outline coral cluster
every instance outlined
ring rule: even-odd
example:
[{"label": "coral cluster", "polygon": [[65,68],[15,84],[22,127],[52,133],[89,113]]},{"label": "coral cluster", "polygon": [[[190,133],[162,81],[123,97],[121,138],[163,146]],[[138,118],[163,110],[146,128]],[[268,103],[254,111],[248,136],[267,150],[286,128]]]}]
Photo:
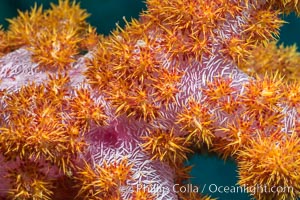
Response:
[{"label": "coral cluster", "polygon": [[[264,186],[269,190],[251,194],[258,199],[296,199],[300,194],[300,148],[300,90],[298,61],[300,57],[294,48],[277,47],[274,41],[279,35],[279,30],[284,22],[280,17],[281,13],[299,12],[300,1],[250,0],[171,0],[167,1],[147,0],[147,11],[142,12],[139,20],[126,21],[125,28],[118,27],[108,36],[97,35],[96,30],[84,20],[90,15],[75,2],[60,0],[57,6],[52,4],[49,11],[35,5],[30,11],[19,12],[19,16],[10,20],[8,30],[0,29],[0,95],[1,99],[0,138],[0,156],[1,170],[0,196],[9,199],[107,199],[141,200],[212,199],[199,193],[177,191],[173,185],[181,186],[189,182],[191,166],[184,166],[188,156],[205,148],[217,153],[224,159],[231,157],[236,160],[239,170],[239,185],[253,187]],[[291,189],[287,191],[271,190],[274,187]]]}]

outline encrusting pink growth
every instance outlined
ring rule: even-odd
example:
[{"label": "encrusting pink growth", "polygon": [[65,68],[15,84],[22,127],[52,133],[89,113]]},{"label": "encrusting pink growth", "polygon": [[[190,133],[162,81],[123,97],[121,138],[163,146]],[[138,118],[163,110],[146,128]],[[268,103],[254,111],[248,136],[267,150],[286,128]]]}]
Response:
[{"label": "encrusting pink growth", "polygon": [[[280,94],[283,83],[274,78],[264,79],[250,77],[236,67],[247,56],[247,51],[259,44],[267,42],[277,36],[279,28],[283,22],[277,16],[281,13],[274,8],[281,7],[272,1],[243,0],[190,1],[186,0],[161,2],[154,0],[147,0],[148,10],[141,15],[141,19],[127,24],[124,30],[120,28],[107,38],[101,38],[98,47],[90,48],[88,54],[72,56],[77,60],[64,69],[70,79],[65,98],[75,98],[80,96],[71,89],[87,89],[96,106],[103,105],[105,117],[98,113],[88,113],[92,119],[104,119],[105,123],[99,125],[97,120],[82,119],[88,128],[82,132],[88,148],[77,156],[94,167],[109,164],[120,163],[126,158],[131,169],[131,178],[126,181],[126,185],[117,185],[121,199],[132,199],[132,194],[136,188],[141,186],[148,188],[157,200],[177,200],[179,195],[172,189],[182,163],[186,158],[185,154],[192,152],[193,147],[187,144],[199,144],[199,148],[205,144],[223,155],[236,157],[239,151],[247,150],[248,144],[243,138],[255,140],[259,132],[263,132],[259,137],[273,136],[275,132],[282,132],[288,135],[293,135],[296,128],[299,133],[299,102],[288,104],[295,97],[286,97]],[[35,51],[30,48],[30,43],[0,57],[0,89],[10,94],[18,93],[22,87],[34,82],[37,86],[45,84],[49,78],[49,74],[59,75],[62,69],[48,71],[31,60]],[[71,117],[73,113],[69,114],[69,110],[64,110],[64,123],[73,123]],[[0,185],[0,192],[3,197],[9,188],[9,183],[3,182]],[[259,83],[263,88],[251,100],[252,90],[255,86],[259,90]],[[158,89],[167,84],[172,96]],[[81,186],[82,194],[88,193],[91,186]],[[1,157],[1,176],[6,163]],[[300,189],[296,188],[295,194],[290,194],[293,198],[299,193]],[[63,170],[58,173],[67,174],[72,172]],[[247,135],[247,127],[254,132]],[[162,135],[155,136],[158,130],[162,132]],[[164,141],[163,134],[171,139]],[[158,141],[155,145],[146,141]],[[0,123],[9,123],[9,118]],[[106,196],[103,192],[103,198],[115,198]],[[241,122],[250,123],[249,127]],[[71,109],[67,104],[64,108]],[[277,125],[282,128],[276,130]],[[240,130],[234,135],[236,129]]]}]

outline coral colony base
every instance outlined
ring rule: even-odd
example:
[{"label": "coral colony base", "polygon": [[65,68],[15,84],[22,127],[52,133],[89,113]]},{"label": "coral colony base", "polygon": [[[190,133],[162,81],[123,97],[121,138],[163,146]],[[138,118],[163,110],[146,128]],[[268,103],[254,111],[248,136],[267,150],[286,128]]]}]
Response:
[{"label": "coral colony base", "polygon": [[204,148],[217,153],[225,159],[232,156],[238,164],[239,186],[264,189],[256,192],[249,192],[255,199],[286,200],[296,199],[300,194],[300,110],[299,55],[294,48],[277,47],[274,41],[278,36],[278,31],[284,21],[279,18],[282,13],[299,12],[300,2],[294,0],[147,0],[147,11],[141,13],[140,19],[127,22],[124,29],[119,27],[107,37],[97,35],[95,29],[85,21],[88,15],[75,1],[59,0],[58,4],[45,11],[36,5],[30,11],[19,12],[19,16],[9,20],[9,29],[0,31],[1,121],[0,135],[1,171],[0,195],[5,199],[71,199],[142,200],[211,199],[189,184],[189,172],[192,167],[183,165],[188,156]]}]

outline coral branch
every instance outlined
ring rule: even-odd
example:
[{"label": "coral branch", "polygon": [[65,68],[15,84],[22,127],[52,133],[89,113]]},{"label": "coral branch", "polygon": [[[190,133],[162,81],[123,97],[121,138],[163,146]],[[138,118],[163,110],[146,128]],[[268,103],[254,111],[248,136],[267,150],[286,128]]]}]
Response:
[{"label": "coral branch", "polygon": [[[66,191],[54,185],[55,181],[61,180],[69,187],[78,189],[68,198],[89,199],[156,199],[160,200],[177,199],[210,199],[200,194],[178,194],[174,188],[174,184],[182,185],[188,180],[191,167],[183,165],[189,155],[201,148],[207,148],[220,154],[225,158],[231,156],[237,161],[239,168],[239,184],[277,186],[291,186],[294,190],[288,193],[256,194],[257,198],[285,199],[299,196],[299,160],[298,156],[300,115],[299,82],[289,82],[277,72],[261,74],[260,67],[262,61],[271,62],[267,56],[254,54],[271,44],[279,35],[279,29],[284,22],[279,16],[283,12],[299,11],[299,1],[227,0],[172,0],[166,1],[150,0],[146,1],[148,10],[142,13],[139,20],[126,21],[125,28],[117,27],[109,37],[98,36],[93,28],[85,21],[89,15],[75,2],[60,0],[57,6],[52,4],[51,9],[45,11],[36,5],[29,11],[19,13],[19,17],[10,20],[8,31],[0,30],[0,85],[1,93],[0,162],[7,168],[12,167],[15,171],[0,169],[0,175],[7,178],[0,185],[0,193],[4,198],[19,199],[59,199]],[[299,60],[298,56],[285,56],[273,45],[270,54],[283,56],[284,60]],[[237,67],[241,66],[247,73],[253,57],[255,61],[253,68],[259,75],[249,76]],[[289,170],[295,172],[290,176],[286,175]],[[290,66],[281,66],[282,71]]]}]

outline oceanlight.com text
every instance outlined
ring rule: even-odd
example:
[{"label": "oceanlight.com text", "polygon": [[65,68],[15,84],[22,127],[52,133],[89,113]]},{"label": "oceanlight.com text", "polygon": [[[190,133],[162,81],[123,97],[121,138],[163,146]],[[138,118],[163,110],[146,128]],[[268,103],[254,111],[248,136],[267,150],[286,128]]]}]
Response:
[{"label": "oceanlight.com text", "polygon": [[258,185],[253,186],[245,185],[239,185],[225,186],[214,184],[205,185],[203,187],[203,191],[207,190],[204,188],[209,187],[207,188],[210,193],[248,193],[254,195],[260,193],[279,193],[277,194],[284,193],[292,193],[293,191],[293,187],[289,186],[278,186]]}]

